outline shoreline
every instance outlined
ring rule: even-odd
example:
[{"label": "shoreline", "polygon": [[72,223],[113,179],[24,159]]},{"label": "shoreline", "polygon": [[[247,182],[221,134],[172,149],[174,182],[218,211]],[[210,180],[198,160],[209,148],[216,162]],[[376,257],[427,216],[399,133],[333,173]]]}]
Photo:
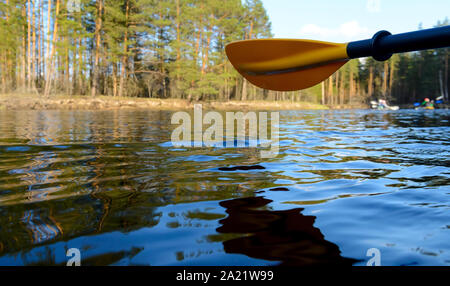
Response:
[{"label": "shoreline", "polygon": [[210,101],[190,102],[184,99],[168,99],[146,98],[123,97],[121,98],[105,96],[89,97],[91,96],[71,96],[57,95],[46,98],[34,95],[10,94],[0,95],[0,110],[102,110],[125,109],[171,110],[189,110],[194,108],[194,104],[202,104],[204,109],[211,110],[312,110],[323,110],[330,109],[330,107],[319,104],[303,102],[279,101],[265,101],[261,100],[255,101]]}]

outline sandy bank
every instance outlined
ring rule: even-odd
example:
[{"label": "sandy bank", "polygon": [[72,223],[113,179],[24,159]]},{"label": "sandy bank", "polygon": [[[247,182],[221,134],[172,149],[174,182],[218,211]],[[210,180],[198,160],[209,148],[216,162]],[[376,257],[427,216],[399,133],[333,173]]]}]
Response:
[{"label": "sandy bank", "polygon": [[[117,98],[102,96],[95,97],[83,96],[54,96],[47,98],[31,95],[5,94],[7,95],[0,95],[0,109],[15,110],[52,110],[56,109],[71,110],[98,110],[117,109],[136,108],[158,110],[178,110],[193,109],[195,102],[179,99],[158,99],[122,97],[123,98]],[[226,102],[216,101],[204,101],[198,103],[203,105],[203,109],[220,110],[294,110],[317,109],[328,109],[328,107],[318,104],[302,102],[278,101],[230,101]]]}]

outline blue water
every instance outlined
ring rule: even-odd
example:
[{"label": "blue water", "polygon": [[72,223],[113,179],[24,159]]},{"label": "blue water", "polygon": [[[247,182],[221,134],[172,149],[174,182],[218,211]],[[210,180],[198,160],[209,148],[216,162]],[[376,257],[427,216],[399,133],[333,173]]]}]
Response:
[{"label": "blue water", "polygon": [[170,141],[171,132],[176,126],[169,124],[172,112],[133,110],[95,111],[1,111],[0,115],[0,265],[65,265],[67,249],[74,248],[81,250],[81,265],[308,265],[325,264],[366,265],[370,258],[366,252],[373,247],[380,251],[381,265],[450,265],[450,122],[450,112],[446,110],[422,111],[409,110],[389,111],[354,110],[332,111],[280,111],[280,148],[278,157],[262,159],[258,148],[203,148],[173,147]]}]

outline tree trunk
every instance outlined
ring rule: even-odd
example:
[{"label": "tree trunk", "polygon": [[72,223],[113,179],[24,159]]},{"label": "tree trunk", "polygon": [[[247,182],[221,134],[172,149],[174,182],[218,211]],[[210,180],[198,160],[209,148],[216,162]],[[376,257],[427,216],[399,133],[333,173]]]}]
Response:
[{"label": "tree trunk", "polygon": [[[83,82],[84,84],[83,77],[83,62],[84,64],[82,50],[81,48],[78,51],[78,75],[77,79],[78,83],[78,92],[79,90],[80,94],[84,94],[84,88]],[[80,47],[82,46],[83,42],[81,38],[81,36],[79,36],[78,39],[78,46]]]},{"label": "tree trunk", "polygon": [[102,19],[103,1],[104,0],[97,0],[97,13],[95,29],[94,38],[95,36],[95,52],[94,61],[92,69],[93,69],[93,74],[91,91],[91,95],[92,97],[96,96],[98,87],[99,75],[99,64],[101,40]]},{"label": "tree trunk", "polygon": [[119,97],[122,97],[126,78],[127,76],[127,68],[126,70],[127,65],[127,61],[128,55],[127,57],[128,47],[128,26],[129,6],[129,0],[127,0],[126,3],[125,25],[124,41],[123,46],[123,51],[121,69],[121,73],[119,91]]},{"label": "tree trunk", "polygon": [[382,91],[383,97],[386,101],[387,97],[387,87],[388,83],[387,82],[389,70],[388,61],[385,61],[384,64],[383,80],[382,87]]},{"label": "tree trunk", "polygon": [[30,0],[27,0],[27,42],[28,46],[27,53],[27,88],[30,89],[31,87],[31,58],[32,60],[31,39],[31,4]]},{"label": "tree trunk", "polygon": [[328,98],[328,102],[326,103],[331,104],[334,102],[332,101],[333,95],[333,77],[332,74],[329,78],[328,89]]},{"label": "tree trunk", "polygon": [[353,70],[350,70],[350,78],[349,97],[348,102],[350,105],[353,101],[353,98],[355,94],[355,87],[354,74]]},{"label": "tree trunk", "polygon": [[70,74],[69,70],[70,68],[70,64],[69,45],[69,39],[66,35],[65,40],[66,38],[66,46],[65,71],[64,69],[65,75],[65,82],[66,94],[69,95],[71,94]]},{"label": "tree trunk", "polygon": [[[243,77],[242,89],[241,100],[243,101],[247,100],[247,86],[248,84],[246,79],[244,78]],[[247,34],[247,39],[251,39],[252,38],[253,28],[253,21],[251,21],[250,26],[250,30],[248,36]]]},{"label": "tree trunk", "polygon": [[[200,23],[197,29],[198,29],[197,35],[195,48],[195,52],[193,56],[195,65],[197,62],[197,58],[199,53],[200,47],[200,41],[202,37],[202,32],[201,28],[202,22],[200,18]],[[190,102],[192,99],[192,91],[195,85],[195,81],[193,79],[191,82],[191,86],[189,90],[188,99]],[[201,7],[203,10],[203,6],[201,3]]]},{"label": "tree trunk", "polygon": [[3,52],[0,52],[0,57],[1,61],[0,63],[1,87],[1,93],[6,93],[6,77],[7,73],[5,71],[6,61],[6,57],[5,57]]},{"label": "tree trunk", "polygon": [[77,80],[78,72],[77,67],[78,69],[77,59],[77,55],[76,51],[79,47],[78,42],[78,38],[74,39],[73,38],[72,42],[75,47],[75,49],[72,54],[72,80],[71,84],[72,88],[72,94],[76,94],[77,92]]},{"label": "tree trunk", "polygon": [[49,63],[49,68],[46,81],[44,95],[48,98],[51,88],[52,79],[54,71],[54,67],[53,60],[55,52],[56,41],[58,33],[58,18],[59,14],[60,0],[56,0],[55,17],[54,22],[53,35],[52,39],[53,43],[51,47],[51,48],[48,61]]},{"label": "tree trunk", "polygon": [[369,69],[369,73],[368,90],[368,96],[371,97],[372,97],[373,93],[373,67],[370,67]]},{"label": "tree trunk", "polygon": [[208,29],[208,34],[206,43],[206,47],[204,47],[204,55],[202,61],[201,75],[204,75],[205,73],[206,68],[208,60],[208,55],[211,41],[212,27],[211,25]]},{"label": "tree trunk", "polygon": [[31,64],[31,72],[32,70],[31,77],[31,88],[35,90],[35,85],[36,65],[36,34],[35,15],[35,0],[31,0],[32,8],[32,14],[31,19],[32,23],[31,27],[32,31],[32,42],[31,51],[32,55]]},{"label": "tree trunk", "polygon": [[39,17],[38,18],[38,44],[38,49],[37,68],[37,80],[41,85],[42,65],[42,24],[41,26],[43,19],[42,15],[43,13],[43,1],[40,0],[38,6],[39,7],[38,12]]},{"label": "tree trunk", "polygon": [[[0,57],[3,60],[0,64],[0,73],[2,80],[2,92],[5,93],[10,87],[11,89],[10,83],[12,83],[12,68],[11,57],[9,47],[5,47],[7,48],[4,51],[4,57]],[[8,10],[6,10],[5,13],[6,24],[8,27],[9,23],[9,19]],[[8,7],[9,3],[9,2],[10,1],[6,0],[6,7]]]},{"label": "tree trunk", "polygon": [[324,105],[325,103],[325,81],[322,81],[321,86],[321,104]]},{"label": "tree trunk", "polygon": [[241,100],[243,101],[247,100],[247,81],[244,77],[243,80],[242,87]]},{"label": "tree trunk", "polygon": [[181,49],[181,42],[180,15],[180,0],[176,0],[176,28],[177,52],[176,58],[177,64],[177,72],[176,77],[178,82],[180,79],[180,69]]},{"label": "tree trunk", "polygon": [[45,58],[46,62],[45,66],[45,71],[44,78],[47,79],[47,76],[50,68],[49,65],[50,51],[51,41],[50,43],[51,29],[50,27],[51,23],[51,14],[52,0],[48,0],[47,15],[47,32],[46,39],[47,39],[46,49]]},{"label": "tree trunk", "polygon": [[336,95],[333,99],[333,105],[337,105],[338,104],[339,92],[339,80],[341,75],[339,71],[336,72],[335,86],[337,94]]},{"label": "tree trunk", "polygon": [[394,81],[395,68],[395,64],[394,60],[391,59],[390,71],[389,78],[389,97],[392,97],[392,93]]},{"label": "tree trunk", "polygon": [[[21,61],[22,59],[21,68],[21,88],[24,89],[26,85],[26,69],[27,51],[26,44],[25,27],[25,23],[22,27],[22,54]],[[22,9],[22,17],[25,18],[26,13],[26,9],[24,6]]]},{"label": "tree trunk", "polygon": [[112,73],[113,87],[113,97],[116,97],[117,95],[117,63],[113,63],[112,66],[113,70],[112,71],[113,75]]},{"label": "tree trunk", "polygon": [[440,92],[442,97],[445,98],[445,94],[444,89],[443,79],[442,70],[439,70],[439,82]]}]

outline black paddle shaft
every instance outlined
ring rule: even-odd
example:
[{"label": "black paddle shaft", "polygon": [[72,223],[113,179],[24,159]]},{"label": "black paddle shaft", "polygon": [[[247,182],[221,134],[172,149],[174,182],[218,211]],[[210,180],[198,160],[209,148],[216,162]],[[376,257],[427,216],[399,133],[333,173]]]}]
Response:
[{"label": "black paddle shaft", "polygon": [[347,48],[347,55],[351,58],[356,58],[372,56],[375,60],[382,61],[389,59],[394,53],[399,53],[422,50],[449,47],[450,45],[450,26],[444,26],[442,27],[434,28],[399,34],[393,35],[387,31],[379,31],[370,39],[352,42],[348,43]]}]

